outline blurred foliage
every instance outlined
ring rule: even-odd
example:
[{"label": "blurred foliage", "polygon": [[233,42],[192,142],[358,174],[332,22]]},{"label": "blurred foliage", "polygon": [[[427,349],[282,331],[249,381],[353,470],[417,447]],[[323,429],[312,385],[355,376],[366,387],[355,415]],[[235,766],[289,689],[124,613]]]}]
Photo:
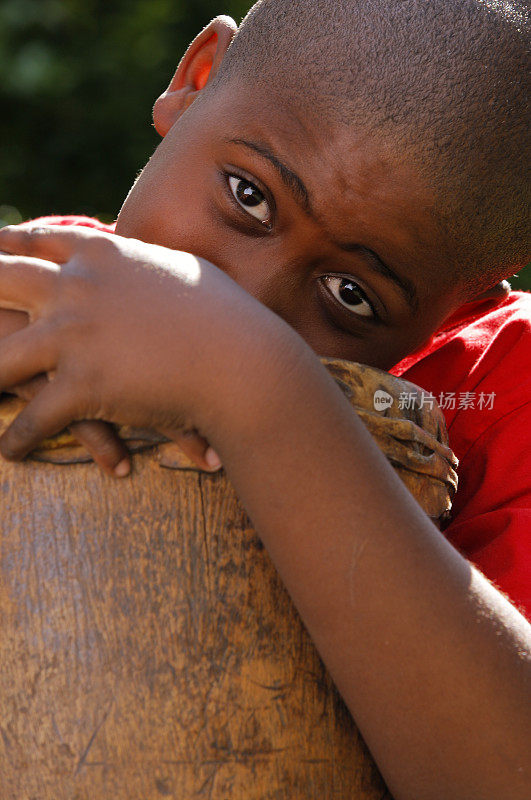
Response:
[{"label": "blurred foliage", "polygon": [[[150,120],[153,102],[167,84],[189,42],[212,17],[227,12],[239,22],[252,3],[247,0],[169,0],[0,0],[0,106],[3,112],[0,127],[0,225],[48,213],[79,213],[97,216],[108,222],[115,217],[136,173],[141,169],[159,141]],[[531,267],[527,267],[515,285],[531,289]]]},{"label": "blurred foliage", "polygon": [[509,280],[510,284],[513,289],[531,291],[531,262],[516,276],[510,279]]},{"label": "blurred foliage", "polygon": [[137,172],[141,169],[159,141],[151,122],[151,110],[155,99],[166,87],[190,40],[218,13],[228,13],[239,22],[251,4],[251,0],[143,0],[0,0],[0,116],[0,204],[17,208],[24,218],[51,213],[84,213],[110,219],[116,214]]}]

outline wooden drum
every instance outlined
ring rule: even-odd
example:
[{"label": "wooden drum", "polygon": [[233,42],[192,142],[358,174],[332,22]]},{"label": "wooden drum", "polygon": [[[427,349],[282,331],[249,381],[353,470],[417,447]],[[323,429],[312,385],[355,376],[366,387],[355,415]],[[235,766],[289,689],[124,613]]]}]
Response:
[{"label": "wooden drum", "polygon": [[[350,716],[335,689],[274,568],[223,473],[212,475],[198,471],[173,445],[145,432],[121,430],[137,453],[132,477],[117,481],[104,475],[66,433],[51,441],[22,466],[0,461],[1,576],[0,581],[0,797],[6,800],[193,800],[383,800],[386,788]],[[441,412],[420,401],[414,386],[380,371],[347,362],[325,362],[404,481],[434,520],[447,513],[457,483]],[[21,401],[3,396],[0,403],[0,432],[20,407]],[[399,408],[401,393],[408,394],[407,408]],[[374,410],[375,392],[380,392],[380,410]]]}]

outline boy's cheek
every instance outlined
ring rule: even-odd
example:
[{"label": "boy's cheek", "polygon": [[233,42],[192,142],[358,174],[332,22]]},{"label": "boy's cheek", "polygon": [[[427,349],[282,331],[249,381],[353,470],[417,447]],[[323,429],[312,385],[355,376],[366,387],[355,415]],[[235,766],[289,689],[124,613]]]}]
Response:
[{"label": "boy's cheek", "polygon": [[25,327],[29,324],[29,320],[28,315],[24,312],[16,311],[9,309],[4,309],[0,308],[0,339],[4,338],[9,335],[18,331]]}]

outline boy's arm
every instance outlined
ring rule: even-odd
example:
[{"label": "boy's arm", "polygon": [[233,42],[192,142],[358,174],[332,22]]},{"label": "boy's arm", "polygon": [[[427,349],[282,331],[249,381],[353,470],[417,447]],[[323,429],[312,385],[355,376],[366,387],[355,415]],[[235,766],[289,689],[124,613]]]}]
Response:
[{"label": "boy's arm", "polygon": [[528,798],[531,778],[529,752],[531,721],[528,705],[530,670],[530,626],[489,582],[451,547],[417,505],[313,356],[298,343],[291,352],[282,352],[282,346],[247,364],[245,402],[229,406],[204,425],[323,658],[397,800],[429,798],[445,799]]},{"label": "boy's arm", "polygon": [[[396,799],[515,800],[529,796],[528,718],[530,626],[496,589],[448,544],[406,490],[313,352],[292,329],[212,266],[196,258],[126,240],[68,236],[47,239],[43,235],[42,255],[67,262],[63,271],[44,265],[41,271],[27,259],[24,268],[33,272],[30,295],[23,293],[37,320],[28,334],[20,333],[0,356],[0,387],[44,369],[55,369],[57,376],[2,438],[2,452],[16,458],[75,418],[93,416],[175,432],[185,425],[196,425],[218,451],[234,484]],[[22,268],[0,261],[0,301],[21,302]],[[25,241],[9,240],[18,253],[38,248],[38,235]],[[99,266],[111,257],[113,271]],[[12,234],[0,234],[0,246]]]}]

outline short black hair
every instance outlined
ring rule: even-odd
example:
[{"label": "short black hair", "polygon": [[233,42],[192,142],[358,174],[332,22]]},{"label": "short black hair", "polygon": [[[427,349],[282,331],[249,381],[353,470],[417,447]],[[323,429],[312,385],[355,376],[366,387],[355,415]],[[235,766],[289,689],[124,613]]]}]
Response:
[{"label": "short black hair", "polygon": [[529,243],[528,211],[529,207],[527,97],[529,14],[524,7],[506,0],[286,0],[259,0],[245,18],[228,51],[215,84],[234,77],[282,85],[311,112],[312,107],[332,120],[390,137],[404,149],[404,157],[415,162],[434,194],[437,220],[457,272],[463,282],[478,290],[478,278],[485,287],[523,266],[528,261]]}]

